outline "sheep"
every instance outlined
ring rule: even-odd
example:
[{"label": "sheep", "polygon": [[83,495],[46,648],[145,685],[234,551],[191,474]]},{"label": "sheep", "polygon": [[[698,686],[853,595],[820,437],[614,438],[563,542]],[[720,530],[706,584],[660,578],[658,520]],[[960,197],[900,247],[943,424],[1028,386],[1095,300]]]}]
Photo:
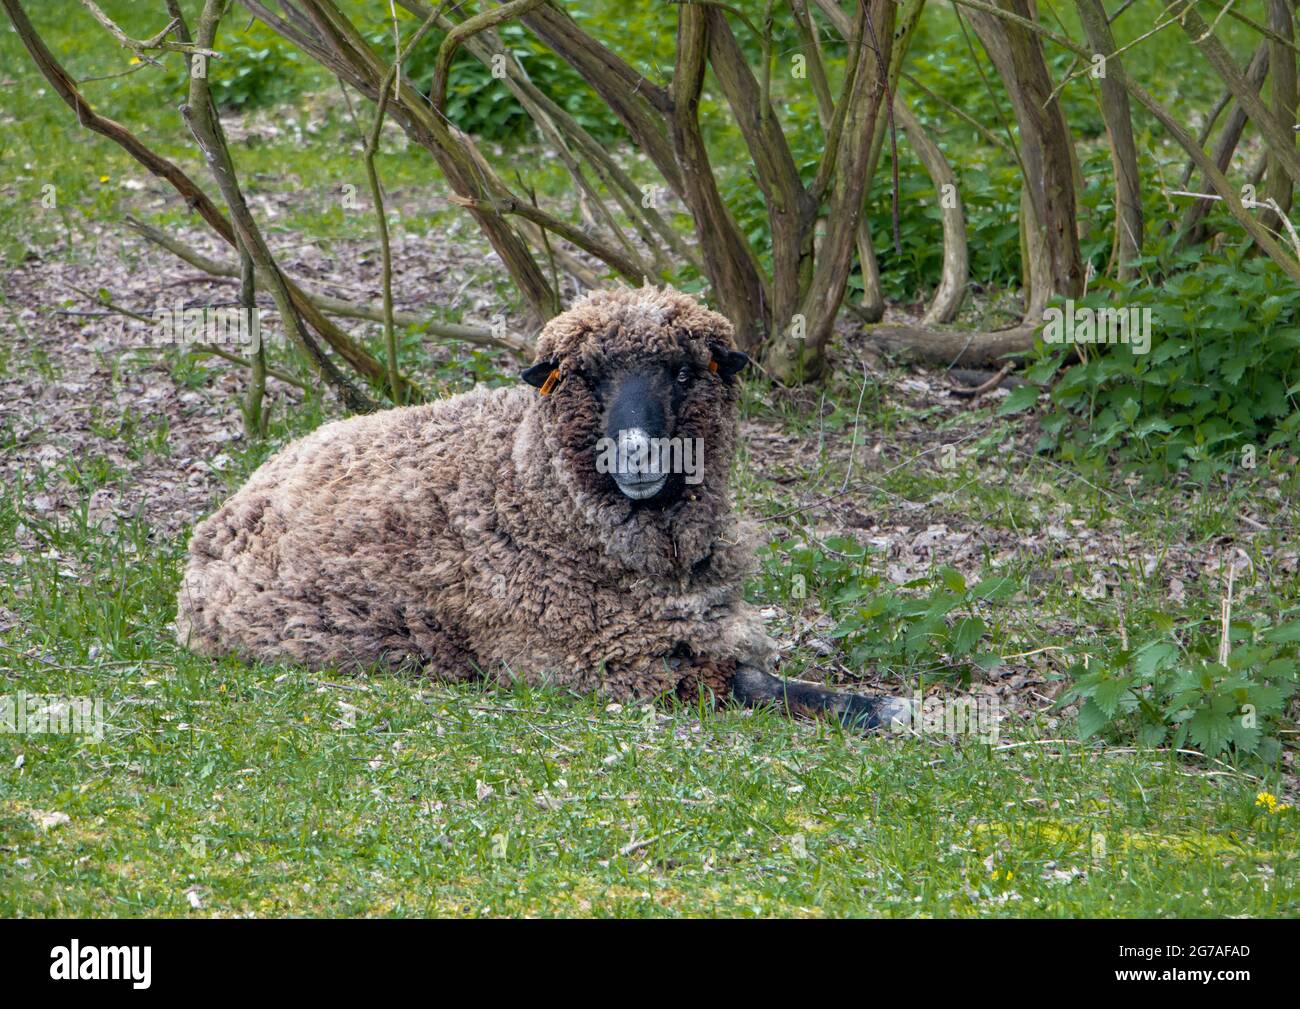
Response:
[{"label": "sheep", "polygon": [[902,714],[895,700],[836,692],[775,676],[776,650],[755,609],[742,600],[741,582],[754,567],[754,532],[733,513],[727,486],[738,433],[739,374],[749,359],[736,348],[728,321],[670,287],[591,292],[545,326],[520,387],[475,389],[445,400],[331,422],[272,456],[222,508],[194,528],[178,599],[177,633],[181,643],[202,653],[352,670],[414,667],[445,682],[485,677],[598,693],[616,701],[709,695],[753,705],[776,703],[790,713],[835,716],[860,728],[875,728]]}]

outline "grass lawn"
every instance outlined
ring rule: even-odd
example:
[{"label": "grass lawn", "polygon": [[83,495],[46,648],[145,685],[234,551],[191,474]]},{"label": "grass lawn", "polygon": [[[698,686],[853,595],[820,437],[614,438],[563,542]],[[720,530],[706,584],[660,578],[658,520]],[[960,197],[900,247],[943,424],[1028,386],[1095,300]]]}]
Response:
[{"label": "grass lawn", "polygon": [[[270,439],[251,445],[239,431],[242,373],[174,351],[143,350],[83,311],[72,284],[144,308],[161,282],[182,284],[194,272],[132,238],[117,223],[126,209],[168,226],[193,225],[181,206],[108,143],[77,133],[65,108],[41,90],[10,32],[0,32],[0,125],[0,698],[87,697],[101,701],[103,738],[0,732],[0,916],[262,915],[925,916],[1296,916],[1299,906],[1294,722],[1272,762],[1211,760],[1161,744],[1137,746],[1129,722],[1081,741],[1075,708],[1057,703],[1079,669],[1175,630],[1183,641],[1219,633],[1223,557],[1241,551],[1234,619],[1293,619],[1300,595],[1293,508],[1300,480],[1286,456],[1206,485],[1146,482],[1036,456],[1033,414],[999,416],[1000,397],[972,404],[949,397],[942,379],[868,359],[846,334],[840,376],[824,390],[748,386],[735,484],[738,505],[761,522],[769,548],[748,591],[782,644],[788,673],[897,693],[989,697],[1003,715],[996,740],[936,733],[865,738],[760,712],[613,705],[551,692],[446,687],[426,680],[209,661],[179,649],[169,628],[188,529],[276,448],[335,414],[334,404],[274,383]],[[364,183],[352,125],[321,91],[245,120],[235,149],[277,250],[299,231],[314,237],[291,267],[372,294],[378,272],[371,217],[339,210],[339,186]],[[401,221],[395,238],[402,297],[454,318],[512,307],[476,236],[456,232],[428,157],[393,150],[380,163]],[[870,610],[873,600],[926,600],[958,575],[963,586],[998,578],[1013,588],[997,598],[963,600],[985,660],[977,662],[946,633],[917,645],[904,615]],[[459,353],[407,333],[404,358],[433,391],[510,380],[511,361]],[[55,6],[29,4],[39,26],[80,74],[103,66],[104,40],[60,28]],[[134,75],[86,91],[124,120],[145,102]],[[143,134],[203,177],[166,108]],[[120,3],[103,4],[137,36],[152,33]],[[46,181],[58,186],[56,213],[35,212]],[[378,348],[377,326],[347,325]],[[340,143],[302,142],[318,130]]]},{"label": "grass lawn", "polygon": [[[1294,837],[1257,808],[1250,784],[1193,773],[1166,755],[1112,754],[1068,743],[960,747],[856,739],[767,716],[660,714],[637,709],[614,710],[540,694],[457,691],[383,680],[331,685],[295,670],[222,668],[171,655],[152,662],[45,671],[44,688],[102,694],[111,713],[107,739],[95,745],[5,742],[1,913],[8,915],[862,915],[941,916],[1280,915],[1296,911]],[[42,674],[24,665],[23,684],[41,685]],[[51,813],[66,813],[68,822],[42,829]],[[11,768],[15,751],[27,757],[21,774]]]}]

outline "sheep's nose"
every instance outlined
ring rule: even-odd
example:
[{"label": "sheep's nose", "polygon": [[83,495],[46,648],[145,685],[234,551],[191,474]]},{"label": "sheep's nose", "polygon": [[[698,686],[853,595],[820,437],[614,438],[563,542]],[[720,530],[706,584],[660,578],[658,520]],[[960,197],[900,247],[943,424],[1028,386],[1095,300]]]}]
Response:
[{"label": "sheep's nose", "polygon": [[648,433],[642,428],[623,429],[618,432],[619,468],[618,476],[632,482],[649,482],[663,475],[663,462],[658,453],[654,451],[654,445]]},{"label": "sheep's nose", "polygon": [[640,427],[619,429],[617,440],[617,454],[612,476],[622,495],[634,500],[645,500],[653,497],[661,491],[667,482],[667,472],[662,453],[646,431]]}]

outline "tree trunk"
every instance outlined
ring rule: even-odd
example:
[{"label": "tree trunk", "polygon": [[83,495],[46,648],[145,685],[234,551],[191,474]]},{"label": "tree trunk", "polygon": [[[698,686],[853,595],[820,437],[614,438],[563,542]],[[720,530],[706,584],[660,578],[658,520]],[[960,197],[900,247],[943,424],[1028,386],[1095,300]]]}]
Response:
[{"label": "tree trunk", "polygon": [[[1039,38],[1025,26],[973,8],[967,14],[1005,85],[1012,102],[1020,132],[1020,155],[1025,185],[1035,220],[1026,222],[1026,243],[1032,251],[1040,240],[1045,249],[1052,293],[1076,297],[1083,289],[1083,264],[1079,247],[1071,141],[1059,102],[1052,97],[1053,87]],[[999,7],[1027,20],[1035,20],[1026,0],[999,0]],[[1026,293],[1027,302],[1037,301],[1041,295]]]},{"label": "tree trunk", "polygon": [[[1269,44],[1272,73],[1272,109],[1280,124],[1291,136],[1294,147],[1294,126],[1296,122],[1297,90],[1296,56],[1294,50],[1282,42],[1271,40]],[[1294,179],[1278,157],[1270,153],[1265,168],[1266,197],[1275,201],[1283,215],[1288,214],[1292,203]],[[1294,40],[1294,31],[1291,0],[1269,0],[1269,28],[1288,43]],[[1264,225],[1274,231],[1281,231],[1284,226],[1278,215],[1270,210],[1264,214]]]},{"label": "tree trunk", "polygon": [[834,172],[834,188],[827,212],[826,232],[818,250],[812,278],[797,314],[803,330],[787,329],[773,334],[762,363],[772,377],[786,385],[822,376],[826,367],[825,355],[851,272],[868,183],[867,169],[877,119],[884,114],[894,19],[893,0],[859,0],[859,14],[862,30],[853,32],[861,41],[850,92],[843,98],[844,116]]},{"label": "tree trunk", "polygon": [[768,334],[771,323],[770,302],[758,264],[720,196],[698,120],[698,106],[703,84],[708,46],[708,13],[703,7],[683,5],[678,10],[677,59],[670,91],[670,136],[680,173],[681,195],[693,214],[706,268],[720,309],[734,324],[738,344],[749,352],[758,349]]},{"label": "tree trunk", "polygon": [[[1136,150],[1128,94],[1122,85],[1107,72],[1100,82],[1102,116],[1108,133],[1115,186],[1118,277],[1125,281],[1135,274],[1134,262],[1141,254],[1144,237],[1144,221]],[[1101,0],[1077,0],[1077,6],[1090,46],[1105,58],[1103,70],[1112,63],[1119,64],[1119,57],[1114,54],[1115,44]]]}]

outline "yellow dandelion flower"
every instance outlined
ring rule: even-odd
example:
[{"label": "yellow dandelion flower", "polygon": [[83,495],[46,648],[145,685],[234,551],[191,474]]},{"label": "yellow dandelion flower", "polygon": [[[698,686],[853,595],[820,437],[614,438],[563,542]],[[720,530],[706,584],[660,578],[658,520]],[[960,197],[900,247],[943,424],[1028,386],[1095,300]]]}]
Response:
[{"label": "yellow dandelion flower", "polygon": [[129,61],[129,65],[138,65],[143,61],[138,57],[131,57]]},{"label": "yellow dandelion flower", "polygon": [[1255,805],[1263,808],[1270,814],[1277,812],[1279,807],[1276,796],[1271,793],[1262,791],[1257,794],[1255,801]]},{"label": "yellow dandelion flower", "polygon": [[110,177],[107,175],[101,175],[98,180],[102,183],[107,183]]}]

